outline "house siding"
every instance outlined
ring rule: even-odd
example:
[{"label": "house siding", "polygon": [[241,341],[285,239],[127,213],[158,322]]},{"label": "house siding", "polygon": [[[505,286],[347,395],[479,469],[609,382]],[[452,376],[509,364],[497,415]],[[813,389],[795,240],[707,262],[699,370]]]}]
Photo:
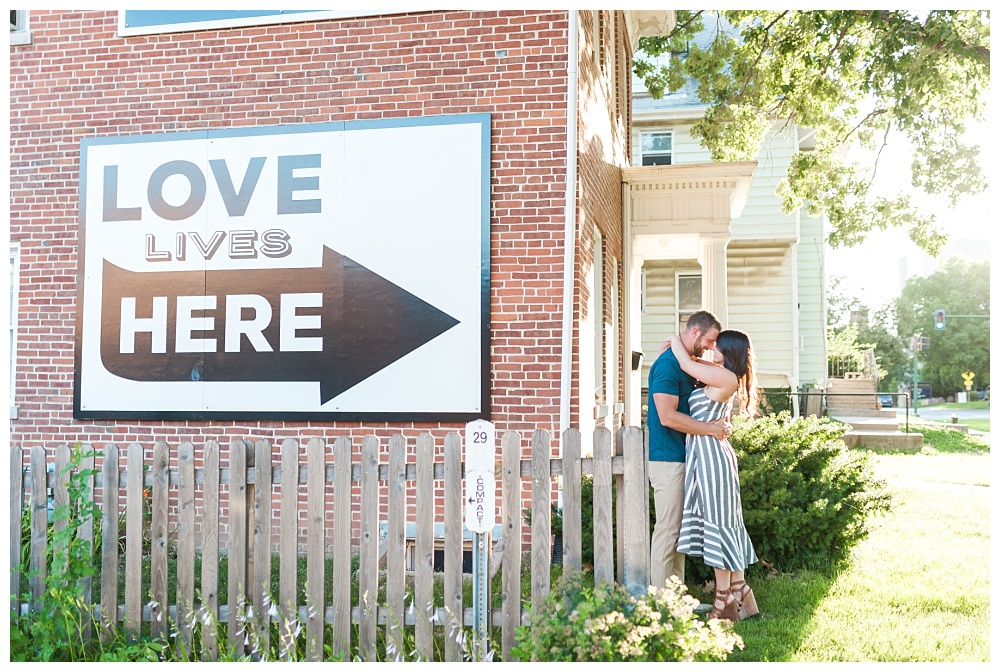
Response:
[{"label": "house siding", "polygon": [[[802,210],[783,213],[775,188],[784,177],[798,143],[796,128],[776,123],[763,141],[746,204],[740,216],[730,221],[731,241],[728,248],[728,326],[750,332],[757,350],[761,384],[768,387],[788,387],[787,374],[800,383],[825,382],[826,362],[824,247],[823,219],[809,218]],[[646,261],[646,311],[643,317],[643,382],[665,336],[674,330],[674,270],[701,270],[696,260],[680,262]],[[673,130],[674,165],[711,162],[711,155],[690,132],[690,122],[652,121],[647,119],[633,128],[633,164],[641,164],[639,133],[656,130]]]},{"label": "house siding", "polygon": [[[788,247],[743,247],[731,242],[727,256],[729,322],[723,327],[743,330],[751,335],[756,351],[759,383],[765,387],[787,387],[789,382],[783,373],[792,373],[794,352],[787,346],[792,339],[793,328],[791,255]],[[642,386],[646,387],[649,368],[655,360],[665,339],[676,331],[675,278],[678,271],[701,272],[696,261],[681,260],[677,261],[646,261],[646,308],[643,318],[642,346],[644,351]]]},{"label": "house siding", "polygon": [[742,247],[735,242],[730,244],[727,263],[728,279],[729,324],[725,326],[747,332],[752,338],[756,352],[758,379],[762,387],[788,387],[789,381],[785,374],[794,375],[796,350],[793,344],[795,340],[795,326],[794,273],[791,249],[786,246],[762,246]]},{"label": "house siding", "polygon": [[799,329],[801,345],[800,349],[799,378],[802,384],[818,384],[825,387],[827,376],[826,317],[825,238],[822,219],[807,217],[804,212],[801,217],[800,240],[798,247]]}]

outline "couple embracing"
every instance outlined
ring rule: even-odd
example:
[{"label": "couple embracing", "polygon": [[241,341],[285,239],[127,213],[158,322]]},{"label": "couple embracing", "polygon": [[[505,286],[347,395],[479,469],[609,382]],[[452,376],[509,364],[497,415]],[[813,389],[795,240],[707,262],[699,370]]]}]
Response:
[{"label": "couple embracing", "polygon": [[745,580],[744,569],[758,560],[744,525],[736,456],[728,440],[731,430],[730,419],[733,409],[753,416],[760,400],[754,368],[754,354],[749,335],[737,330],[723,330],[717,318],[707,310],[692,314],[682,336],[672,336],[651,368],[648,381],[649,479],[654,492],[656,521],[651,541],[651,584],[661,588],[668,577],[677,576],[683,583],[685,554],[699,556],[715,570],[716,592],[710,617],[734,621],[758,614],[754,596]]}]

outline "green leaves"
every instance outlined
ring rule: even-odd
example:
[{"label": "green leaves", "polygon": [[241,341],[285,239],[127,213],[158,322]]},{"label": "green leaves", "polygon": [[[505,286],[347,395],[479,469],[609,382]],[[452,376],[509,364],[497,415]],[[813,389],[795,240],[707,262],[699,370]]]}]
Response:
[{"label": "green leaves", "polygon": [[516,628],[517,644],[510,653],[523,661],[585,661],[606,662],[629,661],[723,661],[736,647],[743,648],[742,639],[731,630],[731,624],[713,619],[705,623],[693,616],[698,600],[686,594],[684,586],[673,577],[662,590],[651,587],[645,595],[633,597],[623,585],[608,584],[592,587],[593,578],[579,573],[571,573],[560,576],[544,603],[533,606],[526,625]]},{"label": "green leaves", "polygon": [[749,160],[757,156],[766,133],[776,123],[792,123],[815,131],[816,147],[799,150],[778,193],[786,212],[805,205],[813,216],[826,213],[831,226],[829,241],[834,246],[859,244],[869,231],[900,227],[910,231],[911,240],[933,255],[939,251],[945,239],[932,218],[917,211],[906,196],[881,196],[871,193],[872,169],[844,161],[843,150],[850,145],[874,151],[904,136],[914,149],[911,180],[917,189],[946,195],[953,205],[964,196],[982,192],[988,186],[978,162],[978,149],[963,138],[968,120],[983,120],[989,89],[989,13],[984,10],[934,10],[918,16],[904,10],[740,11],[679,11],[676,29],[668,36],[639,39],[642,52],[651,57],[670,52],[669,66],[659,67],[641,55],[634,60],[634,70],[655,98],[680,89],[688,79],[696,81],[698,97],[708,106],[704,115],[691,129],[717,161]]},{"label": "green leaves", "polygon": [[[940,270],[925,278],[913,278],[907,282],[896,304],[899,334],[905,337],[917,334],[930,337],[930,349],[918,353],[922,366],[922,380],[930,382],[935,396],[947,395],[964,389],[963,371],[972,371],[975,375],[974,382],[977,389],[990,384],[990,320],[986,317],[951,317],[961,315],[990,315],[990,261],[972,261],[959,257],[944,260]],[[933,311],[939,309],[946,310],[946,330],[933,330]]]},{"label": "green leaves", "polygon": [[889,509],[890,500],[883,483],[874,477],[867,455],[846,448],[840,438],[846,429],[844,425],[826,419],[802,418],[791,421],[787,413],[751,420],[734,418],[732,443],[739,462],[744,521],[759,558],[783,571],[811,568],[829,568],[845,558],[853,547],[867,535],[870,516]]}]

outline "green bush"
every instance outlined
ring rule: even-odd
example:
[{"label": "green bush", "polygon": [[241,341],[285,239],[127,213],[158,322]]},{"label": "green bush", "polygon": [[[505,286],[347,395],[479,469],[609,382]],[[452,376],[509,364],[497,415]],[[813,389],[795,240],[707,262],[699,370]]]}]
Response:
[{"label": "green bush", "polygon": [[884,482],[874,478],[869,455],[847,449],[842,440],[846,427],[832,420],[810,417],[791,420],[787,413],[750,420],[735,418],[731,441],[738,458],[744,520],[759,558],[782,571],[831,567],[847,557],[851,549],[868,534],[871,515],[889,510],[890,498]]},{"label": "green bush", "polygon": [[632,596],[623,585],[603,584],[595,588],[579,572],[560,577],[545,602],[531,610],[527,624],[516,629],[517,644],[510,653],[523,661],[586,661],[603,662],[626,661],[722,661],[737,647],[744,647],[741,638],[731,631],[731,624],[713,619],[703,622],[693,616],[699,601],[685,594],[683,587],[675,581],[662,589],[650,588],[648,593],[638,598]]},{"label": "green bush", "polygon": [[[126,638],[119,632],[107,632],[107,639],[86,636],[88,621],[95,631],[98,627],[92,606],[84,600],[84,579],[96,577],[95,547],[99,547],[100,538],[97,534],[96,545],[80,536],[81,528],[88,522],[95,523],[95,529],[100,529],[100,512],[94,501],[87,481],[96,474],[95,470],[83,468],[84,461],[97,455],[92,449],[84,450],[78,442],[71,452],[71,458],[64,472],[68,475],[68,503],[55,507],[52,521],[62,521],[66,525],[56,532],[53,525],[48,527],[49,542],[47,561],[50,570],[44,581],[44,592],[32,612],[22,615],[11,612],[10,627],[10,660],[15,661],[156,661],[162,658],[163,644],[150,638]],[[25,515],[22,519],[22,572],[29,572],[23,547]]]},{"label": "green bush", "polygon": [[762,388],[759,406],[759,412],[762,414],[777,414],[782,412],[791,410],[791,389],[788,387],[779,387],[775,388]]}]

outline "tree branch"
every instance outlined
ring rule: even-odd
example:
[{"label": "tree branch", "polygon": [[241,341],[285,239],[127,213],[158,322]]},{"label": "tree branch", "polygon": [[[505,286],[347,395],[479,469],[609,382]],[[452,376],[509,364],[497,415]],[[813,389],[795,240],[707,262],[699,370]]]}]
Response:
[{"label": "tree branch", "polygon": [[856,20],[852,17],[851,21],[846,25],[840,33],[834,45],[829,52],[826,63],[820,74],[820,77],[825,77],[835,54],[837,53],[844,38],[850,29],[855,24]]},{"label": "tree branch", "polygon": [[879,161],[882,153],[888,144],[888,136],[891,129],[891,124],[887,124],[885,130],[882,143],[877,152],[870,178],[865,186],[865,192],[867,193],[871,186],[877,173]]},{"label": "tree branch", "polygon": [[874,118],[888,113],[890,111],[881,107],[880,109],[872,110],[842,138],[838,142],[838,144],[843,144],[860,128],[870,120]]},{"label": "tree branch", "polygon": [[[981,45],[974,45],[960,40],[959,48],[947,48],[940,42],[929,41],[922,29],[927,25],[916,24],[917,28],[913,30],[913,41],[937,53],[966,58],[977,61],[980,65],[990,68],[990,49]],[[887,10],[877,10],[870,13],[872,17],[887,22],[892,20],[892,12]]]},{"label": "tree branch", "polygon": [[[759,70],[757,67],[767,49],[771,29],[783,18],[790,12],[786,10],[779,13],[777,17],[768,24],[764,29],[763,39],[752,69],[751,71],[755,73]],[[745,95],[747,87],[752,79],[754,79],[752,75],[745,79],[738,98],[742,98]]]},{"label": "tree branch", "polygon": [[675,26],[674,30],[667,36],[668,40],[676,34],[678,34],[685,30],[698,18],[706,11],[704,10],[698,10],[683,24],[679,26]]}]

